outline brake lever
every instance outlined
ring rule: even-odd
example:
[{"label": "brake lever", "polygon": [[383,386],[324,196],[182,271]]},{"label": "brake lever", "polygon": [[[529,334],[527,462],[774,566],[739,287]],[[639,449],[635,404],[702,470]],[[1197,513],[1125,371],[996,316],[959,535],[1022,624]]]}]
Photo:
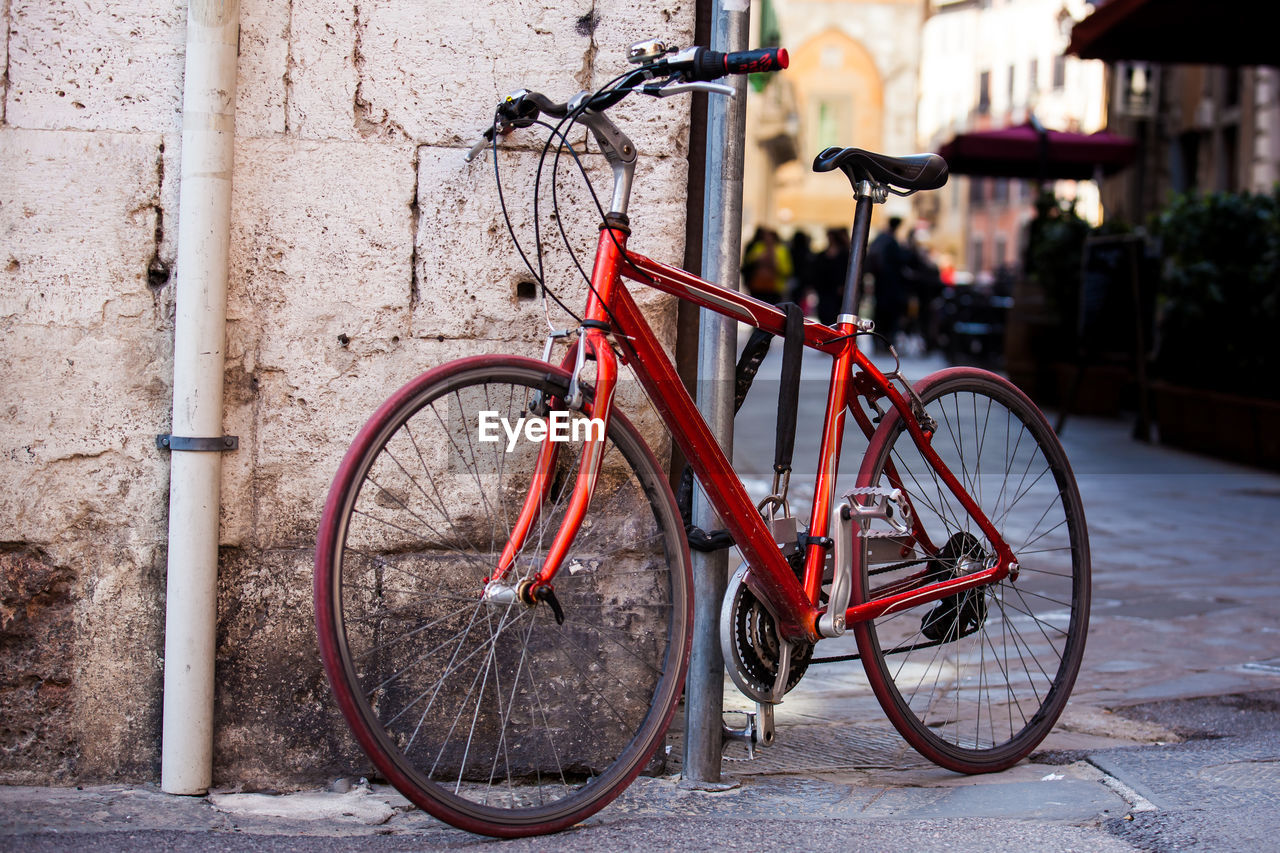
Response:
[{"label": "brake lever", "polygon": [[643,93],[660,98],[664,98],[679,94],[698,91],[734,97],[736,90],[731,86],[724,84],[700,81],[688,82],[668,82],[660,85],[648,84],[642,88]]},{"label": "brake lever", "polygon": [[473,145],[465,156],[465,162],[470,163],[488,147],[491,145],[493,136],[492,128],[486,130],[477,142]]}]

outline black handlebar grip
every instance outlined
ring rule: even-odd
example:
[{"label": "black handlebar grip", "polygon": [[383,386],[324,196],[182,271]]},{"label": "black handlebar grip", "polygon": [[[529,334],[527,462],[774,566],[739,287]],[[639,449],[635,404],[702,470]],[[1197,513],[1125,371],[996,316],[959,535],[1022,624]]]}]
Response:
[{"label": "black handlebar grip", "polygon": [[726,73],[736,74],[772,72],[784,69],[789,66],[789,54],[785,48],[763,48],[755,50],[731,53],[725,56],[724,65]]},{"label": "black handlebar grip", "polygon": [[730,53],[725,53],[709,50],[701,50],[695,57],[688,75],[690,79],[698,81],[710,81],[718,79],[729,74],[737,74],[771,72],[787,68],[789,64],[789,55],[785,48],[765,48],[756,50]]}]

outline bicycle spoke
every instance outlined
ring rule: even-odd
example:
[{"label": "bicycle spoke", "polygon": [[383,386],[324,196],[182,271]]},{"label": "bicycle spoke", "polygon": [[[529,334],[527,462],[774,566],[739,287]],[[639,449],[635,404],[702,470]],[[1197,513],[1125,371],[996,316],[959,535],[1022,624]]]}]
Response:
[{"label": "bicycle spoke", "polygon": [[[977,370],[955,369],[920,391],[926,410],[938,425],[932,446],[959,483],[1022,562],[1020,583],[999,582],[912,606],[873,620],[869,629],[876,643],[866,649],[859,634],[861,659],[882,675],[871,684],[895,725],[923,755],[957,770],[1006,766],[1026,755],[1047,732],[1061,709],[1079,663],[1080,608],[1083,532],[1079,510],[1071,508],[1078,498],[1054,436],[1032,407],[999,381]],[[991,566],[996,549],[912,441],[895,409],[873,438],[873,482],[889,473],[915,509],[920,541],[931,541],[936,551],[917,560],[863,567],[861,601],[907,592],[921,584],[959,576]]]},{"label": "bicycle spoke", "polygon": [[[473,379],[447,379],[418,399],[407,396],[403,415],[393,411],[344,488],[358,496],[339,502],[340,531],[334,611],[342,627],[343,667],[334,689],[350,684],[352,700],[363,709],[352,725],[367,725],[379,748],[425,797],[450,812],[463,802],[497,826],[510,815],[582,815],[622,783],[658,737],[676,699],[685,643],[688,579],[678,510],[668,501],[664,474],[621,415],[613,420],[602,447],[600,479],[555,581],[565,621],[557,625],[547,604],[527,605],[499,587],[484,596],[532,486],[537,446],[508,454],[500,441],[488,449],[472,434],[481,411],[518,421],[534,391],[549,379],[546,366],[521,369],[528,378],[513,382],[479,370]],[[571,503],[582,462],[583,441],[559,443],[544,494],[503,585],[514,584],[537,573]]]}]

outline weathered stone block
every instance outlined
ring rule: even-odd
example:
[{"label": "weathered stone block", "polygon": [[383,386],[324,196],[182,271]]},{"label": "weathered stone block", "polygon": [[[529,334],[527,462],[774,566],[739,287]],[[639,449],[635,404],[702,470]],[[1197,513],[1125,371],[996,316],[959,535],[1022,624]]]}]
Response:
[{"label": "weathered stone block", "polygon": [[75,777],[80,781],[154,780],[159,774],[163,655],[165,550],[161,547],[133,548],[101,546],[105,538],[92,532],[79,533],[74,552],[64,558],[77,569],[76,602],[76,644],[72,672],[76,713],[73,727],[79,751]]},{"label": "weathered stone block", "polygon": [[[674,47],[692,47],[694,40],[694,2],[652,2],[638,3],[621,0],[599,0],[594,7],[597,22],[593,32],[594,58],[590,86],[594,90],[628,69],[625,53],[632,43],[651,38],[661,38]],[[609,111],[610,117],[633,139],[641,156],[662,157],[672,156],[687,157],[691,95],[681,95],[663,99],[634,95]]]},{"label": "weathered stone block", "polygon": [[[419,302],[414,306],[414,335],[501,340],[519,344],[524,354],[537,355],[547,330],[541,299],[522,298],[520,284],[535,282],[507,231],[493,173],[492,154],[466,165],[456,149],[422,148],[419,157],[419,216],[417,246]],[[543,270],[545,281],[572,310],[579,313],[585,304],[586,282],[561,241],[560,221],[584,270],[589,273],[599,234],[600,215],[569,155],[562,156],[558,192],[560,222],[554,216],[550,186],[551,159],[544,170],[539,216],[545,263]],[[638,165],[631,209],[634,233],[629,245],[637,251],[671,263],[682,245],[687,162],[678,158],[643,158]],[[518,239],[530,263],[537,268],[532,192],[539,155],[531,151],[500,151],[504,198]],[[600,203],[607,205],[612,194],[609,172],[600,156],[586,157]],[[573,320],[553,305],[553,322],[562,327]],[[636,287],[637,296],[645,307],[660,297],[639,293],[646,288]]]},{"label": "weathered stone block", "polygon": [[340,373],[260,371],[255,395],[254,450],[249,466],[251,495],[253,540],[261,548],[314,548],[316,528],[331,482],[351,441],[384,400],[416,375],[458,357],[510,349],[485,342],[455,342],[402,338],[382,351],[366,350],[356,357],[336,342],[321,345],[337,359],[346,358],[347,367]]},{"label": "weathered stone block", "polygon": [[0,318],[36,324],[98,325],[111,314],[134,318],[149,313],[154,299],[146,286],[146,270],[155,245],[156,206],[159,200],[160,136],[101,133],[58,133],[7,129],[0,130],[0,159],[7,175],[0,187],[0,250],[3,268],[0,290]]},{"label": "weathered stone block", "polygon": [[[689,3],[597,4],[579,0],[569,4],[527,0],[490,7],[474,6],[464,16],[447,0],[393,0],[369,6],[335,0],[296,0],[293,7],[289,64],[288,129],[308,138],[407,140],[438,146],[469,146],[489,122],[499,97],[523,87],[562,101],[583,88],[595,88],[626,69],[625,52],[631,42],[657,34],[685,46],[692,41],[694,7]],[[656,155],[685,154],[689,103],[685,97],[620,107],[620,113],[633,119],[634,136],[642,151]]]},{"label": "weathered stone block", "polygon": [[361,754],[335,705],[319,659],[312,619],[310,550],[260,551],[232,549],[223,552],[219,576],[218,658],[219,688],[216,698],[215,780],[288,780],[287,784],[320,784],[353,772],[368,773],[372,766]]},{"label": "weathered stone block", "polygon": [[293,3],[276,0],[241,0],[240,37],[237,87],[236,129],[238,138],[285,133],[286,129],[285,107],[288,99],[289,49],[290,26]]},{"label": "weathered stone block", "polygon": [[238,152],[233,207],[233,281],[228,300],[228,320],[250,322],[258,331],[253,360],[266,368],[290,371],[322,366],[306,364],[318,341],[359,340],[404,334],[412,285],[414,171],[412,147],[306,142],[284,139],[242,140]]},{"label": "weathered stone block", "polygon": [[10,784],[37,783],[51,777],[60,781],[73,779],[78,751],[71,722],[74,716],[70,667],[75,629],[72,596],[72,573],[66,568],[52,564],[39,551],[0,551],[0,778]]},{"label": "weathered stone block", "polygon": [[[0,422],[0,479],[9,487],[0,492],[0,541],[37,543],[46,546],[91,535],[101,546],[151,544],[163,538],[167,460],[155,447],[155,435],[166,430],[169,404],[168,361],[162,332],[146,329],[109,333],[14,324],[3,330],[7,344],[14,347],[15,355],[1,357],[0,369],[7,377],[0,403],[5,416]],[[17,357],[19,353],[59,353],[55,359],[40,366],[41,356]]]},{"label": "weathered stone block", "polygon": [[125,0],[104,4],[81,0],[11,0],[9,7],[7,124],[28,128],[139,131],[168,131],[180,126],[186,16],[186,3],[175,0]]},{"label": "weathered stone block", "polygon": [[[277,434],[271,447],[256,446],[258,430],[283,416],[272,406],[283,401],[261,399],[261,381],[268,373],[292,388],[287,405],[301,405],[314,430],[322,432],[349,406],[357,413],[371,413],[378,400],[338,400],[324,390],[336,377],[358,368],[361,357],[394,348],[400,337],[407,336],[412,283],[414,166],[412,147],[259,138],[240,142],[233,205],[233,259],[228,304],[227,420],[243,431],[241,453],[228,455],[224,469],[224,543],[241,545],[253,523],[251,494],[291,488],[289,479],[265,486],[253,480],[268,459],[285,459],[308,444],[297,432]],[[322,489],[307,489],[309,499]]]},{"label": "weathered stone block", "polygon": [[471,5],[463,15],[453,0],[390,0],[375,6],[362,6],[356,26],[357,90],[354,94],[358,132],[364,137],[407,138],[434,145],[470,145],[489,122],[500,97],[521,87],[542,92],[560,102],[588,84],[591,40],[587,22],[593,9],[590,0],[518,0],[504,3]]},{"label": "weathered stone block", "polygon": [[288,94],[286,109],[286,126],[290,132],[304,138],[356,140],[360,138],[355,131],[354,104],[357,82],[355,51],[355,4],[350,0],[293,0],[289,35]]}]

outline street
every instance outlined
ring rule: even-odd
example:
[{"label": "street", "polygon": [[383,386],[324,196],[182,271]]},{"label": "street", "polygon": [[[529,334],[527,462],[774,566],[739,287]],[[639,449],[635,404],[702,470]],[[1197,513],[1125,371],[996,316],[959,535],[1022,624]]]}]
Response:
[{"label": "street", "polygon": [[[1030,760],[1002,773],[968,778],[931,766],[905,746],[869,693],[816,666],[777,709],[778,742],[750,762],[738,746],[731,747],[724,769],[728,790],[708,791],[681,785],[676,775],[642,779],[597,816],[556,837],[497,842],[454,830],[417,811],[391,789],[341,779],[333,791],[280,794],[222,791],[205,798],[172,798],[146,786],[70,789],[0,788],[0,850],[442,850],[494,845],[505,850],[790,850],[1090,850],[1259,850],[1280,848],[1280,714],[1280,579],[1275,570],[1280,543],[1280,476],[1132,441],[1131,421],[1071,417],[1061,435],[1083,494],[1092,548],[1093,600],[1089,640],[1075,692],[1059,725]],[[736,424],[735,461],[744,478],[763,495],[772,459],[779,347],[775,345]],[[795,500],[808,505],[802,484],[812,469],[825,392],[826,358],[806,358],[796,451]],[[904,363],[904,374],[915,379],[943,363],[919,358]],[[726,680],[726,708],[749,707]]]}]

